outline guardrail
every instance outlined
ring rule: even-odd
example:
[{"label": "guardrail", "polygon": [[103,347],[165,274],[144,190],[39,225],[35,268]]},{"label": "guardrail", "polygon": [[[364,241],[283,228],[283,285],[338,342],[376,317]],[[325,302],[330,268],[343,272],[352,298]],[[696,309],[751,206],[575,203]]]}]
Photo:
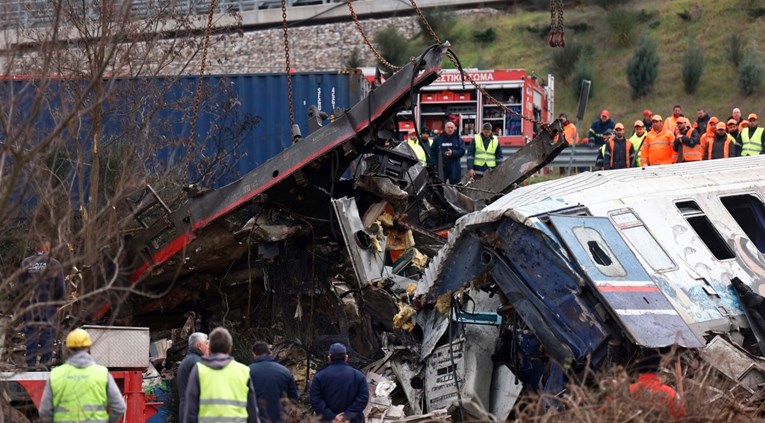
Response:
[{"label": "guardrail", "polygon": [[[572,167],[590,167],[595,165],[595,161],[597,157],[598,151],[596,148],[580,145],[578,145],[573,151],[573,158]],[[568,166],[571,159],[572,149],[568,148],[562,152],[549,163],[547,167],[559,168]],[[502,146],[503,157],[506,158],[518,151],[522,147],[514,147]],[[461,160],[461,165],[463,170],[467,169],[466,160],[464,155]]]}]

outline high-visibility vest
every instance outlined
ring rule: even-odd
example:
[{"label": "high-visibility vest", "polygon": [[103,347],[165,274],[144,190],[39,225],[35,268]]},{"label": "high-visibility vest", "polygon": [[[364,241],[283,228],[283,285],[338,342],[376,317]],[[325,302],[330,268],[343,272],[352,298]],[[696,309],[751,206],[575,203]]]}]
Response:
[{"label": "high-visibility vest", "polygon": [[[701,161],[703,158],[703,146],[700,140],[697,145],[693,147],[689,147],[684,144],[679,145],[682,150],[682,158],[683,162]],[[690,139],[692,133],[694,129],[689,128],[684,135]],[[677,162],[679,156],[679,152],[675,152],[673,156],[675,162]]]},{"label": "high-visibility vest", "polygon": [[248,418],[247,404],[249,389],[250,372],[247,366],[232,360],[224,367],[220,369],[213,369],[201,363],[197,363],[200,390],[199,403],[198,422],[219,422],[246,423]]},{"label": "high-visibility vest", "polygon": [[762,142],[763,128],[759,126],[754,132],[750,139],[750,128],[746,127],[741,132],[742,144],[742,156],[759,155],[762,149]]},{"label": "high-visibility vest", "polygon": [[413,139],[408,139],[407,142],[414,152],[417,158],[423,163],[427,161],[427,156],[424,149],[419,143],[420,142],[416,139],[412,140]]},{"label": "high-visibility vest", "polygon": [[476,150],[474,165],[479,166],[485,166],[491,168],[497,167],[495,154],[499,144],[498,138],[494,135],[489,142],[488,148],[484,146],[482,134],[478,134],[475,136]]},{"label": "high-visibility vest", "polygon": [[647,135],[644,141],[641,151],[641,161],[643,165],[660,165],[673,163],[674,153],[672,146],[674,139],[674,135],[667,131],[662,130],[658,132],[651,130]]},{"label": "high-visibility vest", "polygon": [[629,140],[631,143],[635,152],[635,166],[641,166],[640,152],[642,148],[642,145],[648,132],[644,130],[643,135],[639,137],[635,132]]},{"label": "high-visibility vest", "polygon": [[106,423],[110,420],[107,409],[108,399],[107,393],[108,371],[106,367],[94,364],[80,369],[67,363],[52,370],[50,374],[50,386],[53,398],[53,414],[54,422],[91,423],[102,422]]},{"label": "high-visibility vest", "polygon": [[[731,142],[736,142],[730,134],[726,134],[726,139],[724,143],[723,152],[723,158],[730,158],[729,149]],[[710,160],[714,158],[712,156],[713,152],[713,148],[715,140],[713,136],[707,143],[707,154],[705,159]]]},{"label": "high-visibility vest", "polygon": [[579,144],[579,139],[577,136],[577,128],[573,123],[569,123],[569,124],[563,127],[563,132],[569,145],[572,144]]},{"label": "high-visibility vest", "polygon": [[[630,152],[632,148],[632,143],[625,139],[625,159],[626,167],[629,168],[631,167],[630,158]],[[613,169],[614,163],[614,152],[615,140],[612,138],[609,142],[609,146],[611,154],[610,163],[610,168]]]}]

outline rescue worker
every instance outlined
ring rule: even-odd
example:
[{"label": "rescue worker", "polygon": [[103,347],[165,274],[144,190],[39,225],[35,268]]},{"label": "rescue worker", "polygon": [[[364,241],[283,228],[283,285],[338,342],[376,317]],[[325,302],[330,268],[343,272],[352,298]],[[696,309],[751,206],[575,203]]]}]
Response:
[{"label": "rescue worker", "polygon": [[672,146],[674,139],[674,135],[670,132],[663,129],[664,124],[661,116],[657,114],[652,117],[652,128],[646,136],[640,153],[641,161],[644,166],[660,165],[673,163],[673,151]]},{"label": "rescue worker", "polygon": [[645,127],[647,132],[652,126],[652,118],[653,112],[652,114],[651,110],[647,109],[643,110],[643,116],[642,121],[644,124],[644,129]]},{"label": "rescue worker", "polygon": [[608,128],[603,135],[605,142],[598,150],[598,155],[596,156],[595,167],[598,170],[605,170],[604,163],[605,151],[606,145],[611,141],[613,134],[612,130]]},{"label": "rescue worker", "polygon": [[634,161],[635,157],[634,150],[631,142],[628,141],[624,135],[624,125],[618,122],[615,126],[614,135],[604,145],[604,149],[603,160],[604,170],[619,169],[629,168]]},{"label": "rescue worker", "polygon": [[682,109],[680,105],[674,105],[673,108],[673,114],[664,121],[663,128],[673,134],[677,125],[677,122],[680,117],[684,117],[682,113]]},{"label": "rescue worker", "polygon": [[706,130],[702,134],[699,129],[700,137],[700,144],[704,152],[706,158],[706,151],[708,143],[714,138],[716,132],[716,128],[718,123],[718,119],[716,116],[712,116],[709,121]]},{"label": "rescue worker", "polygon": [[635,159],[631,167],[640,167],[641,165],[640,152],[647,133],[645,130],[645,123],[641,120],[635,120],[634,127],[635,133],[631,136],[629,140],[632,144],[635,155]]},{"label": "rescue worker", "polygon": [[704,109],[700,107],[697,111],[697,118],[693,126],[699,133],[700,135],[704,133],[712,116]]},{"label": "rescue worker", "polygon": [[299,397],[295,380],[292,374],[286,367],[275,361],[268,344],[260,341],[254,343],[252,348],[253,362],[249,367],[251,379],[254,385],[259,406],[259,416],[262,422],[271,423],[284,422],[283,410],[281,404],[281,398],[288,398],[297,402]]},{"label": "rescue worker", "polygon": [[594,121],[589,129],[587,142],[593,147],[600,147],[604,145],[605,141],[603,136],[608,129],[612,131],[615,125],[614,121],[610,119],[610,113],[606,110],[602,110],[599,118]]},{"label": "rescue worker", "polygon": [[430,133],[426,128],[421,130],[421,134],[420,139],[422,140],[423,146],[426,150],[426,152],[429,152],[430,148],[431,148],[433,143],[433,139],[430,137]]},{"label": "rescue worker", "polygon": [[569,145],[574,144],[579,144],[579,139],[576,126],[568,120],[567,116],[564,112],[559,115],[559,119],[561,122],[565,138]]},{"label": "rescue worker", "polygon": [[727,133],[734,139],[734,143],[735,157],[737,157],[741,155],[742,146],[739,142],[739,126],[735,119],[729,119],[727,122]]},{"label": "rescue worker", "polygon": [[483,176],[485,172],[489,171],[502,162],[503,157],[498,138],[492,131],[492,124],[487,122],[483,124],[481,133],[476,134],[472,143],[468,146],[467,157],[467,165],[469,176],[475,179],[479,179]]},{"label": "rescue worker", "polygon": [[249,367],[235,361],[230,354],[233,347],[233,340],[228,330],[222,327],[218,327],[209,334],[209,348],[210,354],[203,357],[191,371],[186,390],[185,406],[182,419],[182,423],[213,422],[221,422],[225,421],[255,423],[259,422],[256,398]]},{"label": "rescue worker", "polygon": [[677,119],[675,131],[675,139],[673,143],[673,149],[676,155],[674,162],[679,163],[699,161],[703,159],[704,148],[700,143],[699,135],[697,131],[690,126],[690,122],[686,117],[681,117]]},{"label": "rescue worker", "polygon": [[178,414],[180,416],[184,409],[186,389],[190,373],[203,356],[209,353],[208,344],[208,338],[206,334],[199,332],[195,332],[190,335],[188,341],[188,349],[187,354],[182,361],[178,368],[176,376],[177,387],[179,395],[178,402],[179,407]]},{"label": "rescue worker", "polygon": [[762,154],[763,150],[762,146],[763,136],[763,128],[758,127],[757,118],[758,120],[757,114],[751,113],[747,120],[749,124],[748,127],[744,127],[740,132],[738,142],[742,147],[741,156],[747,156]]},{"label": "rescue worker", "polygon": [[24,324],[23,331],[26,341],[25,360],[28,367],[35,368],[39,366],[47,368],[50,364],[54,348],[55,329],[57,325],[57,303],[65,299],[65,292],[62,263],[50,256],[51,244],[48,239],[42,238],[35,243],[35,254],[24,259],[21,264],[23,271],[19,277],[19,289],[31,292],[31,298],[23,303],[23,308],[29,310],[23,314]]},{"label": "rescue worker", "polygon": [[460,158],[465,155],[465,144],[463,140],[456,131],[456,125],[450,121],[444,125],[444,132],[435,139],[431,147],[429,156],[428,157],[430,161],[429,165],[435,168],[440,178],[444,181],[453,184],[457,184],[461,178],[461,167]]},{"label": "rescue worker", "polygon": [[708,140],[707,147],[705,153],[705,159],[707,160],[728,158],[731,157],[736,157],[735,141],[733,137],[726,132],[727,124],[720,121],[716,126],[716,133],[712,138]]},{"label": "rescue worker", "polygon": [[322,422],[342,422],[359,423],[363,421],[363,412],[368,402],[369,396],[368,384],[363,373],[355,369],[348,364],[348,356],[346,347],[341,343],[335,343],[330,346],[328,358],[329,364],[315,375],[309,390],[310,403],[314,411],[319,415]]},{"label": "rescue worker", "polygon": [[40,402],[39,414],[43,422],[118,422],[126,410],[126,404],[112,376],[106,367],[96,364],[89,352],[92,343],[89,333],[82,329],[75,329],[66,336],[65,346],[71,355],[64,364],[53,369],[44,389]]},{"label": "rescue worker", "polygon": [[427,162],[427,154],[424,147],[420,144],[420,140],[417,137],[416,131],[411,131],[408,136],[407,143],[413,151],[417,159],[425,166]]},{"label": "rescue worker", "polygon": [[657,406],[664,407],[670,416],[676,419],[682,418],[686,416],[686,411],[684,403],[682,399],[676,390],[663,382],[657,372],[661,364],[661,358],[657,350],[650,349],[646,349],[640,352],[640,356],[636,369],[639,373],[636,381],[629,386],[629,390],[632,396],[637,399],[643,401],[648,405],[653,408]]},{"label": "rescue worker", "polygon": [[737,126],[737,130],[740,132],[742,128],[742,123],[746,121],[743,119],[742,114],[739,108],[733,108],[732,111],[731,117],[730,115],[727,120],[731,120],[731,119],[735,121]]}]

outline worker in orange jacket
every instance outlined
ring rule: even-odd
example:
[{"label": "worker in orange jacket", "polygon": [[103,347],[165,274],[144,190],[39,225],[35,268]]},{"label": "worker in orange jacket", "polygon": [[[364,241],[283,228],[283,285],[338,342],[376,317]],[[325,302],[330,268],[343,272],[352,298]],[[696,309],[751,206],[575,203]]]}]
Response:
[{"label": "worker in orange jacket", "polygon": [[675,153],[674,162],[679,163],[699,161],[703,160],[703,155],[704,149],[700,143],[698,131],[692,128],[689,119],[680,116],[677,121],[677,125],[675,129],[675,139],[673,143],[673,149]]},{"label": "worker in orange jacket", "polygon": [[580,142],[577,132],[577,128],[573,123],[569,121],[565,113],[561,113],[559,116],[559,121],[560,119],[562,125],[565,138],[569,145],[574,144],[579,144]]},{"label": "worker in orange jacket", "polygon": [[675,136],[670,132],[663,129],[663,120],[660,115],[656,114],[652,116],[652,128],[646,136],[640,155],[642,164],[648,166],[669,164],[673,164],[673,150],[672,146]]},{"label": "worker in orange jacket", "polygon": [[668,117],[664,122],[663,128],[671,133],[674,133],[679,118],[684,117],[682,113],[682,109],[680,105],[675,105],[673,108],[673,112],[672,116]]},{"label": "worker in orange jacket", "polygon": [[[706,151],[707,146],[709,142],[715,135],[716,131],[716,127],[719,122],[718,118],[716,116],[712,116],[709,121],[703,133],[699,129],[700,137],[700,144],[703,151]],[[705,156],[706,160],[706,153]]]},{"label": "worker in orange jacket", "polygon": [[681,395],[672,387],[665,383],[659,375],[658,371],[661,367],[661,356],[658,350],[650,349],[646,349],[639,352],[637,362],[634,369],[638,371],[637,380],[629,386],[629,391],[634,398],[649,405],[653,408],[658,409],[666,407],[668,414],[675,419],[679,419],[686,416],[686,409]]}]

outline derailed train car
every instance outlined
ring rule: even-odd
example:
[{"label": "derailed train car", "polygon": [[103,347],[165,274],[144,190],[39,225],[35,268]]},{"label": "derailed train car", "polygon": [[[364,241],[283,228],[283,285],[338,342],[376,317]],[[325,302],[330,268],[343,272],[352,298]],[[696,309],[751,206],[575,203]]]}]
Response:
[{"label": "derailed train car", "polygon": [[[431,304],[468,287],[501,292],[504,297],[498,308],[507,319],[487,335],[463,333],[457,342],[483,343],[484,357],[494,359],[495,373],[502,363],[532,389],[543,389],[553,394],[562,388],[564,369],[575,371],[609,362],[626,362],[637,349],[671,347],[704,348],[714,366],[749,390],[765,380],[765,373],[760,360],[748,360],[738,371],[726,365],[750,352],[761,355],[763,342],[757,323],[757,310],[742,305],[741,297],[748,294],[758,298],[765,292],[765,184],[760,176],[765,164],[765,156],[584,174],[514,190],[481,210],[459,218],[447,244],[432,261],[416,291]],[[462,364],[462,388],[455,386],[452,401],[457,401],[457,389],[471,397],[468,364]],[[425,380],[430,403],[437,397],[438,378]],[[495,411],[501,402],[492,401],[486,391],[471,393]],[[437,339],[450,330],[424,325],[426,340],[431,327]],[[469,319],[493,311],[484,304],[481,313],[461,313]],[[440,357],[428,358],[433,350],[424,347],[422,360],[436,362]],[[535,363],[534,357],[550,363],[545,369]],[[495,382],[492,390],[502,390]]]}]

